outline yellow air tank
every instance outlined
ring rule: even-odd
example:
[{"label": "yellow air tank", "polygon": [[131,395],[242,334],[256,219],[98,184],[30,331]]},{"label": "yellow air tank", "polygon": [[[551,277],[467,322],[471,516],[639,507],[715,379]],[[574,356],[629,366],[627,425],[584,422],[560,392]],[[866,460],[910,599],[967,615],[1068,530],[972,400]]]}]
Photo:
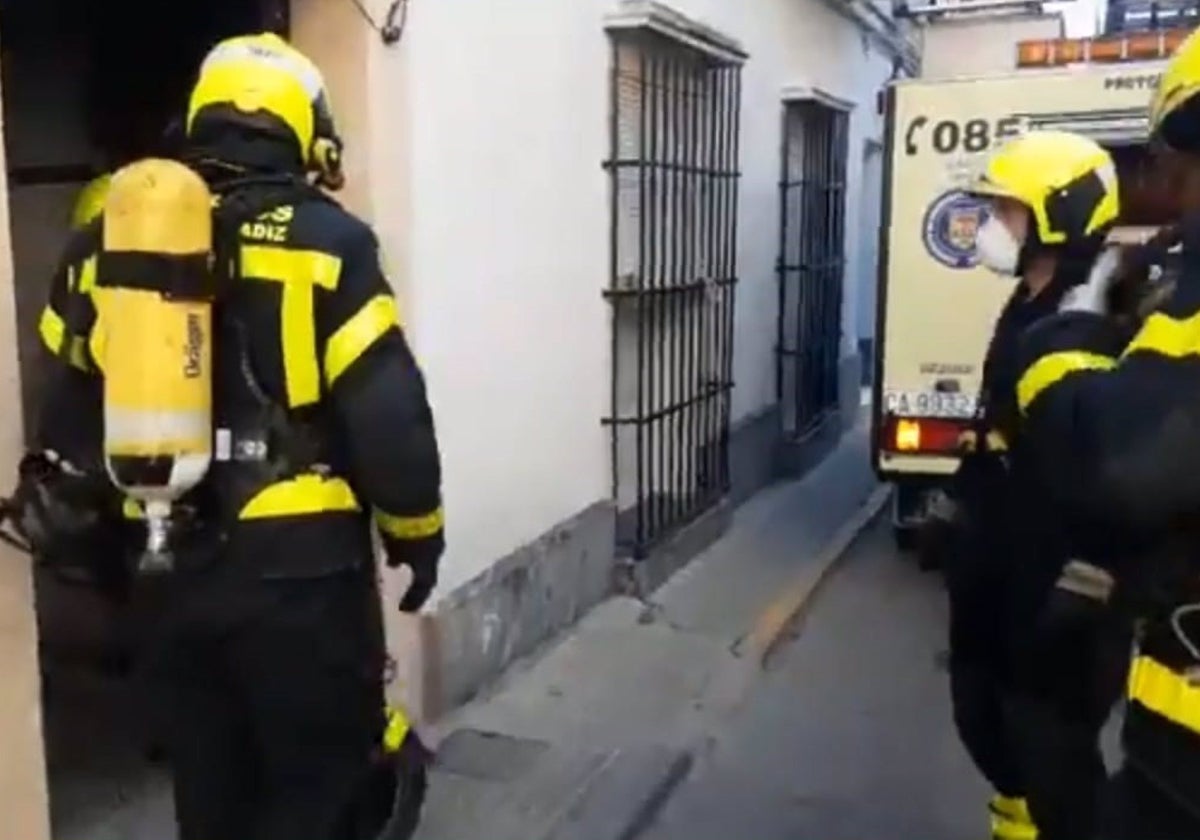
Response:
[{"label": "yellow air tank", "polygon": [[212,308],[216,290],[212,270],[212,197],[202,179],[188,167],[170,160],[144,159],[115,172],[104,208],[101,249],[97,262],[96,289],[99,341],[93,344],[104,376],[104,450],[109,477],[126,495],[144,504],[148,530],[147,546],[140,563],[141,571],[166,571],[173,566],[168,537],[173,503],[202,480],[212,460]]}]

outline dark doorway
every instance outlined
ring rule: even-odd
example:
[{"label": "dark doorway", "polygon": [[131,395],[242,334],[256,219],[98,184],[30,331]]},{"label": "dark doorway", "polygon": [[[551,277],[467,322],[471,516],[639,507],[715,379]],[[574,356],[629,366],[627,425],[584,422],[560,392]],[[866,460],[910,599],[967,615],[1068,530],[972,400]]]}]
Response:
[{"label": "dark doorway", "polygon": [[77,189],[93,177],[148,154],[161,153],[166,125],[183,114],[188,91],[202,57],[213,44],[229,35],[266,30],[287,32],[287,0],[175,0],[167,5],[157,0],[113,0],[101,3],[77,0],[0,0],[0,64],[3,76],[3,113],[9,196],[13,214],[13,239],[25,422],[28,431],[43,374],[35,327],[52,267],[65,235],[69,209]]},{"label": "dark doorway", "polygon": [[[286,0],[0,0],[0,71],[2,75],[4,129],[25,430],[30,433],[47,361],[36,330],[52,273],[68,233],[70,212],[80,188],[92,177],[144,155],[160,153],[167,123],[183,114],[187,93],[203,55],[221,37],[269,29],[286,33]],[[90,581],[66,581],[39,569],[35,580],[44,690],[43,713],[55,838],[120,837],[130,839],[174,837],[163,768],[147,760],[153,734],[142,722],[151,702],[122,660],[123,640],[143,635],[128,608],[101,594]]]},{"label": "dark doorway", "polygon": [[837,411],[839,390],[838,374],[845,261],[845,200],[848,141],[846,112],[816,100],[801,100],[784,104],[778,276],[777,392],[783,415],[784,438],[797,441],[814,432]]}]

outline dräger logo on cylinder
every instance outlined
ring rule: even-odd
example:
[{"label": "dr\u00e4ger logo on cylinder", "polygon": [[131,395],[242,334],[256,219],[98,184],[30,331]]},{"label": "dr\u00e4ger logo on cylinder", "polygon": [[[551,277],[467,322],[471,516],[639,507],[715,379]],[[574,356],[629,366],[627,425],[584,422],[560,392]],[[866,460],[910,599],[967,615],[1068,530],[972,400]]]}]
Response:
[{"label": "dr\u00e4ger logo on cylinder", "polygon": [[188,313],[186,320],[186,333],[184,376],[190,379],[199,377],[202,371],[201,356],[204,340],[204,332],[200,316],[195,313]]}]

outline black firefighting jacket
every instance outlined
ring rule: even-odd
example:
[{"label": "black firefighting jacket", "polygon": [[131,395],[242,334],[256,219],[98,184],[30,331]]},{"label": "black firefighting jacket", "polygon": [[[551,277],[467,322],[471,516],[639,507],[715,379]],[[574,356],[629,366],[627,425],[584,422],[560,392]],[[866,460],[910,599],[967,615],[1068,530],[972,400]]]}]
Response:
[{"label": "black firefighting jacket", "polygon": [[[435,562],[444,548],[439,452],[422,374],[406,340],[394,297],[381,268],[376,238],[368,226],[299,180],[250,178],[212,185],[219,202],[215,232],[218,260],[236,266],[215,310],[214,426],[232,434],[226,448],[253,452],[258,439],[270,441],[271,453],[256,467],[221,462],[220,444],[210,474],[196,495],[198,507],[226,530],[234,551],[269,575],[310,575],[357,563],[370,554],[369,517],[374,519],[392,564]],[[39,326],[46,346],[63,361],[43,405],[36,443],[88,471],[102,470],[104,322],[116,314],[105,310],[103,290],[95,287],[101,220],[71,239]],[[221,207],[236,208],[222,217]]]},{"label": "black firefighting jacket", "polygon": [[1194,524],[1200,512],[1200,235],[1200,225],[1184,224],[1180,274],[1170,295],[1147,317],[1131,340],[1114,319],[1090,313],[1062,313],[1038,324],[1026,334],[1021,353],[1022,372],[1017,389],[1024,433],[1060,510],[1095,533],[1115,530],[1134,535],[1152,535],[1158,550],[1130,555],[1111,553],[1108,567],[1122,587],[1135,594],[1135,607],[1145,627],[1130,673],[1125,742],[1127,757],[1164,790],[1200,816],[1200,681],[1188,678],[1200,664],[1196,649],[1200,639],[1200,614],[1177,610],[1200,599],[1200,533]]},{"label": "black firefighting jacket", "polygon": [[1030,628],[1039,607],[1071,553],[1070,535],[1049,509],[1045,490],[1031,463],[1018,423],[1017,384],[1020,375],[1019,356],[1021,339],[1028,327],[1054,314],[1066,290],[1086,277],[1086,266],[1072,260],[1062,264],[1049,285],[1031,297],[1024,284],[1018,284],[997,319],[984,363],[973,451],[965,453],[953,487],[961,506],[965,541],[948,571],[952,591],[971,592],[982,589],[988,599],[1002,599],[1009,627],[1001,634],[1013,644],[1025,644],[1016,632],[1017,628]]}]

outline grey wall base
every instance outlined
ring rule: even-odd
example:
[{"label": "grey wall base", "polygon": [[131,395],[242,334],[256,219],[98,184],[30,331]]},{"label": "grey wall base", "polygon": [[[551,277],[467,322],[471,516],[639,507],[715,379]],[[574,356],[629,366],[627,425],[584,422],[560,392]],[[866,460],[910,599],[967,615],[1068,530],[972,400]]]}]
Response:
[{"label": "grey wall base", "polygon": [[839,364],[839,397],[837,410],[830,413],[820,425],[804,436],[796,439],[777,438],[774,453],[775,478],[793,480],[802,476],[822,461],[837,445],[845,431],[854,427],[858,421],[861,410],[861,377],[862,357],[857,354],[841,357]]},{"label": "grey wall base", "polygon": [[738,421],[730,431],[730,475],[731,481],[730,498],[731,504],[738,505],[747,500],[762,488],[774,482],[777,477],[776,453],[780,443],[782,423],[778,404],[773,404],[764,410]]},{"label": "grey wall base", "polygon": [[535,541],[505,557],[478,577],[447,595],[430,619],[434,642],[430,647],[433,661],[426,662],[427,681],[436,687],[427,699],[432,717],[467,702],[501,675],[511,662],[535,651],[540,645],[576,623],[592,607],[612,594],[646,595],[663,583],[669,576],[718,539],[729,525],[732,506],[726,500],[677,533],[644,561],[635,562],[615,559],[616,515],[611,502],[596,503]]},{"label": "grey wall base", "polygon": [[606,501],[591,506],[531,543],[503,558],[475,579],[455,590],[441,602],[433,618],[435,667],[433,681],[439,687],[435,705],[445,710],[462,704],[501,674],[509,663],[530,653],[546,640],[577,622],[587,610],[608,596],[613,590],[615,523],[614,506]]},{"label": "grey wall base", "polygon": [[638,562],[615,559],[616,511],[609,501],[593,505],[499,561],[481,575],[448,595],[431,618],[434,638],[431,682],[438,686],[434,705],[443,711],[466,702],[502,674],[506,667],[578,621],[588,609],[616,592],[641,597],[649,594],[689,561],[721,537],[730,524],[734,508],[775,480],[800,477],[834,449],[844,430],[855,424],[860,408],[860,356],[845,356],[840,366],[840,406],[818,430],[801,441],[783,442],[778,405],[738,422],[730,433],[731,492],[726,499],[659,547],[650,557]]},{"label": "grey wall base", "polygon": [[659,546],[646,558],[638,561],[623,558],[617,561],[615,584],[615,592],[637,598],[647,597],[683,566],[718,540],[728,528],[731,521],[734,504],[727,497],[676,533]]}]

